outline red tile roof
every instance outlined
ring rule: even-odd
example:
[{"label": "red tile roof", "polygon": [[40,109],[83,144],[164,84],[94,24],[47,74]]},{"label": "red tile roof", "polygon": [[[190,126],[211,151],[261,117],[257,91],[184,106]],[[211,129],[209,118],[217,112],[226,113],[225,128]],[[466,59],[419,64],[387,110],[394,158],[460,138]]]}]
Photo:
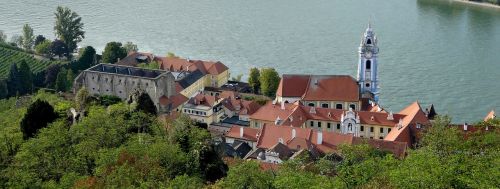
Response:
[{"label": "red tile roof", "polygon": [[220,99],[220,98],[214,96],[206,95],[200,93],[195,96],[189,99],[188,103],[195,105],[201,105],[209,107],[213,107]]},{"label": "red tile roof", "polygon": [[181,105],[188,101],[189,99],[183,95],[179,93],[177,93],[177,94],[171,97],[170,99],[172,103],[172,108],[177,108]]},{"label": "red tile roof", "polygon": [[302,97],[303,100],[326,101],[331,101],[335,100],[342,101],[359,101],[360,98],[359,87],[355,79],[350,76],[335,75],[331,76],[312,75],[305,92]]},{"label": "red tile roof", "polygon": [[[281,105],[279,104],[273,105],[269,103],[264,106],[260,108],[257,112],[251,115],[251,119],[261,120],[274,122],[278,116],[283,121],[282,125],[290,125],[296,127],[302,126],[305,121],[310,120],[332,121],[339,122],[343,113],[346,111],[344,110],[326,108],[322,108],[314,107],[314,111],[311,111],[312,107],[302,105],[298,103],[290,104],[285,104],[285,110],[281,109]],[[393,119],[389,121],[388,117],[389,113],[383,112],[376,112],[358,111],[354,111],[359,115],[361,124],[378,125],[388,126],[393,127],[398,123],[400,119],[403,119],[407,115],[399,114],[393,114]]]},{"label": "red tile roof", "polygon": [[384,139],[390,141],[394,141],[407,142],[408,146],[412,146],[419,132],[416,126],[417,123],[423,125],[429,125],[431,124],[429,120],[421,108],[420,104],[416,101],[399,112],[399,114],[407,115],[402,119],[402,128],[392,129],[390,133]]},{"label": "red tile roof", "polygon": [[288,97],[300,97],[304,100],[319,101],[331,101],[335,100],[344,101],[359,101],[360,97],[359,91],[359,87],[356,80],[350,76],[344,75],[283,75],[277,90],[277,96]]},{"label": "red tile roof", "polygon": [[197,60],[191,60],[174,57],[156,57],[156,60],[161,63],[160,68],[165,70],[176,71],[176,72],[183,71],[194,71],[198,69],[204,74],[208,74],[217,75],[227,70],[229,68],[220,62],[216,62]]},{"label": "red tile roof", "polygon": [[122,59],[118,62],[115,64],[130,66],[138,66],[136,65],[140,63],[138,61],[136,58],[140,56],[144,56],[148,58],[150,60],[148,61],[154,60],[155,57],[154,56],[152,53],[140,52],[130,52],[126,57]]},{"label": "red tile roof", "polygon": [[304,93],[307,86],[308,85],[310,76],[308,75],[288,75],[284,74],[279,84],[277,91],[277,96],[288,97],[301,97]]},{"label": "red tile roof", "polygon": [[[260,130],[258,129],[246,127],[236,126],[232,126],[228,132],[224,135],[227,137],[233,138],[240,139],[257,142],[257,138],[259,133],[260,133]],[[240,132],[241,132],[240,128],[243,128],[243,137],[241,137]]]}]

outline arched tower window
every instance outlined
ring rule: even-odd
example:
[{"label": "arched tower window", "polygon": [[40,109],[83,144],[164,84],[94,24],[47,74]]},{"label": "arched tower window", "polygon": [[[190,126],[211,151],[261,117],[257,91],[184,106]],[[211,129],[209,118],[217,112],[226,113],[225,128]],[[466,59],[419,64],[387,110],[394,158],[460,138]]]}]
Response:
[{"label": "arched tower window", "polygon": [[367,42],[367,44],[371,44],[371,39],[368,39]]},{"label": "arched tower window", "polygon": [[366,63],[366,68],[367,70],[371,69],[371,60],[367,60]]}]

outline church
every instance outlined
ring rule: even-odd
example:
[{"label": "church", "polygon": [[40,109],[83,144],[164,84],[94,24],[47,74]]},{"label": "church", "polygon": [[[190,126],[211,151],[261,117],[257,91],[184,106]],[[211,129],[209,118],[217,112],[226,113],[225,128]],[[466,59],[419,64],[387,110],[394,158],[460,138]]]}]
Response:
[{"label": "church", "polygon": [[394,113],[383,108],[379,105],[378,57],[379,51],[376,34],[370,24],[363,34],[357,53],[359,58],[356,78],[349,75],[315,75],[283,74],[276,93],[276,99],[268,103],[250,116],[250,127],[259,129],[270,125],[308,128],[319,131],[353,135],[355,137],[405,142],[411,145],[416,139],[415,133],[430,124],[429,118],[418,102],[414,102],[399,112]]},{"label": "church", "polygon": [[359,58],[357,75],[356,79],[349,75],[308,75],[284,74],[277,89],[275,103],[293,103],[299,101],[306,106],[346,110],[365,110],[371,104],[379,102],[378,69],[378,57],[379,49],[377,45],[377,38],[370,24],[369,25],[362,37],[358,52]]}]

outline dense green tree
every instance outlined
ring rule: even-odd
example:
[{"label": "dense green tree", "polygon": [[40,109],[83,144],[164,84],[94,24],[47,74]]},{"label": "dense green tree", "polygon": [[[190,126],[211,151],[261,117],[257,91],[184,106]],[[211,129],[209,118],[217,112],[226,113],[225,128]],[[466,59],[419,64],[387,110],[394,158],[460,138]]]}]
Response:
[{"label": "dense green tree", "polygon": [[21,83],[18,68],[16,64],[11,64],[7,81],[8,89],[8,96],[15,96],[18,94]]},{"label": "dense green tree", "polygon": [[115,63],[119,60],[117,59],[121,59],[127,56],[127,51],[122,45],[120,42],[111,42],[107,43],[104,50],[102,54],[102,59],[104,63]]},{"label": "dense green tree", "polygon": [[259,79],[261,92],[264,95],[271,97],[275,96],[280,80],[280,77],[277,71],[273,68],[264,68],[260,70],[260,75]]},{"label": "dense green tree", "polygon": [[33,46],[34,40],[34,36],[33,29],[27,24],[26,23],[23,27],[23,35],[22,39],[23,41],[23,45],[22,45],[25,50],[31,50]]},{"label": "dense green tree", "polygon": [[96,64],[96,53],[95,49],[91,46],[86,46],[88,47],[85,47],[81,55],[76,62],[72,66],[73,71],[79,71],[87,69]]},{"label": "dense green tree", "polygon": [[75,97],[75,101],[76,109],[77,111],[81,111],[85,110],[89,102],[89,94],[88,90],[84,87],[83,87],[79,89]]},{"label": "dense green tree", "polygon": [[0,80],[0,99],[6,98],[8,95],[8,89],[7,82],[3,80]]},{"label": "dense green tree", "polygon": [[21,95],[27,94],[33,91],[33,76],[31,70],[29,66],[26,62],[25,60],[21,60],[20,64],[19,65],[19,77],[20,81],[19,92]]},{"label": "dense green tree", "polygon": [[[272,174],[260,170],[259,163],[254,161],[249,161],[247,162],[241,162],[240,164],[230,167],[227,177],[222,180],[217,184],[223,188],[246,189],[246,188],[251,189],[266,189],[273,188],[272,183],[274,179]],[[300,187],[305,187],[304,185]]]},{"label": "dense green tree", "polygon": [[203,180],[195,176],[190,176],[186,174],[182,175],[180,175],[175,177],[174,179],[169,182],[168,188],[171,189],[196,189],[203,188]]},{"label": "dense green tree", "polygon": [[35,46],[35,51],[36,53],[41,55],[50,56],[51,54],[51,47],[52,43],[48,40],[43,40],[45,41],[42,41],[36,45]]},{"label": "dense green tree", "polygon": [[66,88],[67,90],[71,90],[73,86],[73,81],[75,78],[73,71],[70,69],[68,69],[66,75],[66,84],[67,84]]},{"label": "dense green tree", "polygon": [[62,67],[58,64],[51,64],[53,65],[48,66],[45,71],[46,72],[45,77],[44,83],[46,87],[50,88],[54,88],[58,73],[60,72],[61,68]]},{"label": "dense green tree", "polygon": [[36,46],[41,43],[47,40],[43,35],[37,35],[35,38],[34,42],[34,46]]},{"label": "dense green tree", "polygon": [[67,43],[67,48],[65,53],[69,55],[72,52],[77,48],[77,43],[82,41],[85,33],[83,29],[84,24],[82,22],[82,18],[75,12],[74,12],[67,7],[58,6],[55,13],[55,17],[56,21],[55,23],[54,30],[58,38],[62,40],[66,45]]},{"label": "dense green tree", "polygon": [[248,82],[251,88],[253,93],[258,94],[260,87],[260,79],[259,81],[260,76],[260,72],[258,68],[251,68],[250,70],[249,79],[248,77]]},{"label": "dense green tree", "polygon": [[123,47],[126,51],[127,53],[132,52],[137,52],[139,50],[136,44],[135,44],[131,42],[126,42],[123,46]]},{"label": "dense green tree", "polygon": [[50,47],[51,51],[52,54],[57,55],[60,59],[63,56],[67,55],[68,51],[67,49],[67,45],[61,40],[60,40],[57,39],[52,42]]},{"label": "dense green tree", "polygon": [[143,112],[151,114],[156,115],[156,107],[151,99],[151,97],[145,92],[143,92],[139,95],[136,108],[137,111],[143,111]]},{"label": "dense green tree", "polygon": [[57,115],[51,105],[45,101],[37,100],[29,106],[26,113],[21,121],[20,126],[23,133],[23,137],[26,139],[33,137],[37,133],[39,129],[46,127],[48,123],[50,123],[56,119]]},{"label": "dense green tree", "polygon": [[67,91],[68,84],[67,75],[67,70],[63,68],[64,69],[61,69],[57,75],[56,81],[55,83],[55,87],[56,91],[60,91],[63,92]]}]

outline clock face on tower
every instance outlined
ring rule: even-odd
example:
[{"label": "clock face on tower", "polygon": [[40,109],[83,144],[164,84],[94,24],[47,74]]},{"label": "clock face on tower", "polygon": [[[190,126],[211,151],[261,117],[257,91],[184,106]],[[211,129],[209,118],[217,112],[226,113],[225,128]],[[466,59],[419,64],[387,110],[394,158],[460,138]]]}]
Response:
[{"label": "clock face on tower", "polygon": [[369,59],[373,56],[372,55],[371,51],[369,51],[365,53],[365,58]]}]

